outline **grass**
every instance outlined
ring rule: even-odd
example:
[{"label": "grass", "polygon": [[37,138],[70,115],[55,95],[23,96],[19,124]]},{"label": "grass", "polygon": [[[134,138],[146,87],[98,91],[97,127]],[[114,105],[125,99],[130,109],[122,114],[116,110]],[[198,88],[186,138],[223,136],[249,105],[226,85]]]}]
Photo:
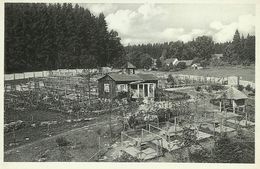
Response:
[{"label": "grass", "polygon": [[[210,67],[203,69],[199,70],[195,70],[190,68],[185,69],[180,71],[172,72],[155,71],[143,72],[144,73],[164,74],[177,74],[192,75],[203,76],[218,77],[237,76],[241,76],[243,81],[244,80],[254,82],[255,82],[255,66],[254,65],[250,66],[228,66],[214,67]],[[138,71],[141,72],[143,71]]]}]

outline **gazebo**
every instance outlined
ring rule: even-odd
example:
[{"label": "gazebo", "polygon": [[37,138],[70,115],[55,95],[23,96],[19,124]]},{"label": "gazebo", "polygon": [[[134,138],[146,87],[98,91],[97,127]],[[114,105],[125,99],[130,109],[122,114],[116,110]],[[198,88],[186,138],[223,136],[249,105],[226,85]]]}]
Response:
[{"label": "gazebo", "polygon": [[122,71],[123,72],[129,74],[135,74],[136,66],[135,67],[132,63],[128,62],[127,62],[121,67]]},{"label": "gazebo", "polygon": [[220,112],[221,111],[224,109],[233,111],[233,113],[236,113],[236,110],[242,108],[242,111],[245,112],[245,106],[246,100],[248,97],[242,92],[238,90],[234,87],[231,87],[216,97],[216,99],[220,100],[219,104],[220,108]]}]

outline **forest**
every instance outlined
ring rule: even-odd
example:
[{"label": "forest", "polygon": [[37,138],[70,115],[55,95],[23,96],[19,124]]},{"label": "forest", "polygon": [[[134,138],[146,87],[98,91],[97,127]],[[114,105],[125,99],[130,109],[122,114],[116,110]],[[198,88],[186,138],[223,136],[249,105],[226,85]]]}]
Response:
[{"label": "forest", "polygon": [[78,5],[73,5],[69,3],[59,4],[44,4],[24,3],[20,4],[16,3],[5,3],[5,73],[21,72],[30,71],[50,70],[62,68],[91,68],[110,65],[115,66],[121,62],[125,52],[117,32],[113,30],[108,31],[105,17],[102,13],[97,17],[92,14],[89,10],[83,8]]},{"label": "forest", "polygon": [[124,47],[119,40],[121,40],[117,32],[113,30],[108,30],[103,12],[97,16],[93,15],[89,10],[79,6],[78,4],[74,5],[67,3],[62,4],[56,3],[57,4],[11,3],[5,3],[5,73],[23,72],[60,69],[87,68],[95,68],[105,66],[119,67],[127,60],[131,62],[138,68],[147,68],[151,67],[153,63],[153,59],[157,59],[157,67],[162,66],[161,59],[176,58],[180,60],[193,60],[210,64],[211,54],[219,53],[224,56],[219,65],[228,64],[236,65],[238,64],[249,65],[255,63],[255,36],[249,34],[245,37],[236,30],[232,41],[223,43],[215,43],[211,37],[207,36],[201,36],[185,43],[181,41],[150,44],[144,44],[132,45]]},{"label": "forest", "polygon": [[245,37],[236,30],[232,41],[223,43],[215,43],[211,36],[201,36],[196,38],[191,41],[185,43],[181,41],[150,44],[133,45],[125,47],[127,59],[132,62],[140,68],[147,67],[147,65],[151,65],[151,59],[157,59],[157,65],[159,68],[162,64],[160,60],[171,58],[178,58],[178,60],[193,60],[197,62],[206,62],[208,65],[212,63],[211,56],[213,54],[223,54],[223,58],[221,59],[221,63],[218,62],[219,66],[226,64],[236,65],[241,64],[246,65],[255,64],[255,36],[249,34]]}]

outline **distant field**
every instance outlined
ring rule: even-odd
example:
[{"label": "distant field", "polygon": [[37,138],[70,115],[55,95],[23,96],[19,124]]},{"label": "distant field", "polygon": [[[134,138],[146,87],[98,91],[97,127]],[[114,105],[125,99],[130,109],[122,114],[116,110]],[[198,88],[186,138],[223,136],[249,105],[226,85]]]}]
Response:
[{"label": "distant field", "polygon": [[[200,70],[196,70],[189,68],[187,68],[187,69],[175,72],[162,72],[160,73],[166,74],[170,74],[168,73],[175,74],[183,74],[190,75],[207,76],[218,77],[237,76],[241,76],[243,80],[255,82],[255,68],[252,64],[252,66],[229,66],[215,67],[211,67],[204,69]],[[155,72],[153,73],[158,73],[159,71]]]}]

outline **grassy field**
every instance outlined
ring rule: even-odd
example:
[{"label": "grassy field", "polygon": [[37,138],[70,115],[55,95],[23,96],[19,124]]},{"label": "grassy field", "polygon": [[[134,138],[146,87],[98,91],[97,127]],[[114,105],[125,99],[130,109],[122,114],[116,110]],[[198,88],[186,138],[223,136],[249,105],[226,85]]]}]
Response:
[{"label": "grassy field", "polygon": [[[244,80],[254,82],[255,82],[255,66],[253,65],[251,66],[229,66],[213,67],[209,67],[204,69],[198,70],[196,70],[189,68],[179,71],[174,72],[170,72],[152,71],[148,73],[152,73],[158,74],[156,73],[171,74],[179,74],[190,75],[207,76],[218,77],[237,76],[241,76],[243,81]],[[147,73],[149,72],[147,71],[139,71],[143,73]]]}]

